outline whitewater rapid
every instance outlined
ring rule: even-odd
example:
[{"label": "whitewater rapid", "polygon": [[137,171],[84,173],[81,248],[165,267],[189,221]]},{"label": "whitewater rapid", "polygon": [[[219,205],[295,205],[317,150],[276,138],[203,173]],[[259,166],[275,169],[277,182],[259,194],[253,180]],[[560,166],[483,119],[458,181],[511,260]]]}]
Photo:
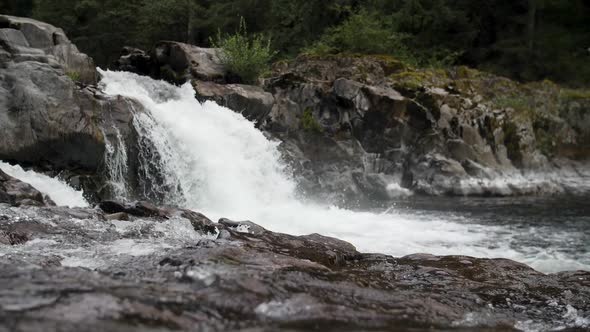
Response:
[{"label": "whitewater rapid", "polygon": [[[158,167],[165,183],[161,188],[168,188],[166,202],[201,212],[213,219],[224,217],[236,220],[249,219],[273,231],[298,235],[316,233],[339,238],[353,243],[360,251],[385,253],[397,256],[419,253],[428,253],[438,255],[466,255],[478,257],[502,257],[519,261],[546,272],[582,269],[590,269],[590,262],[580,262],[550,248],[529,247],[519,251],[510,245],[513,236],[519,236],[501,226],[481,225],[466,222],[461,218],[443,218],[431,213],[416,214],[391,209],[383,213],[353,211],[310,203],[304,203],[297,197],[296,186],[277,148],[279,142],[270,140],[242,115],[209,101],[201,103],[195,99],[195,92],[189,83],[179,87],[130,73],[101,71],[103,91],[111,95],[121,95],[136,99],[145,107],[146,112],[137,112],[134,125],[140,134],[149,139],[161,157]],[[146,164],[154,160],[145,160]]]},{"label": "whitewater rapid", "polygon": [[17,165],[13,165],[0,161],[0,169],[9,175],[31,185],[42,193],[50,197],[58,206],[81,207],[88,207],[89,205],[87,201],[84,197],[82,191],[75,190],[62,180],[45,175],[31,170],[27,171]]}]

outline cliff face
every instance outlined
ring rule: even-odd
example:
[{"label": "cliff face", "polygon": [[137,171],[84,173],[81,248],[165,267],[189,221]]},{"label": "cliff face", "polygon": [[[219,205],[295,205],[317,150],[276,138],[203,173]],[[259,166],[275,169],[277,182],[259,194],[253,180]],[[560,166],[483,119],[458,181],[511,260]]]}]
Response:
[{"label": "cliff face", "polygon": [[584,165],[590,154],[590,96],[588,92],[563,89],[550,82],[523,84],[464,67],[441,69],[413,69],[391,57],[342,55],[325,57],[302,56],[292,61],[275,64],[273,70],[256,86],[231,84],[236,80],[220,68],[216,50],[198,48],[184,44],[168,42],[159,44],[150,54],[130,49],[117,65],[121,68],[180,83],[191,80],[199,99],[211,99],[242,113],[271,135],[281,140],[285,158],[291,162],[303,191],[313,193],[332,201],[352,203],[357,200],[385,200],[408,191],[437,195],[504,195],[543,194],[575,190],[579,183],[588,183],[588,172]]},{"label": "cliff face", "polygon": [[[335,56],[322,58],[301,57],[292,62],[276,65],[271,78],[263,80],[265,89],[273,93],[276,102],[263,127],[289,142],[294,142],[299,149],[288,149],[295,155],[303,153],[305,162],[311,161],[314,173],[329,174],[330,163],[338,164],[339,158],[324,160],[320,159],[338,150],[350,153],[346,167],[352,170],[352,183],[347,184],[353,192],[385,179],[389,184],[393,179],[406,188],[426,194],[449,194],[510,195],[543,193],[568,190],[559,180],[520,185],[530,173],[552,174],[556,177],[578,176],[584,170],[583,163],[590,155],[590,96],[587,92],[562,89],[550,82],[522,85],[510,80],[462,67],[443,69],[412,69],[392,58],[378,57]],[[499,187],[493,180],[513,177],[514,183]],[[337,170],[333,183],[343,174]]]},{"label": "cliff face", "polygon": [[105,151],[109,142],[116,142],[119,136],[127,138],[129,152],[133,152],[134,131],[132,126],[133,112],[142,110],[139,103],[121,98],[110,98],[100,92],[95,85],[97,74],[92,59],[78,50],[65,35],[62,30],[45,23],[29,19],[0,15],[0,132],[0,159],[38,167],[55,173],[60,172],[74,184],[86,187],[86,191],[108,196],[105,184],[108,180],[104,164]]}]

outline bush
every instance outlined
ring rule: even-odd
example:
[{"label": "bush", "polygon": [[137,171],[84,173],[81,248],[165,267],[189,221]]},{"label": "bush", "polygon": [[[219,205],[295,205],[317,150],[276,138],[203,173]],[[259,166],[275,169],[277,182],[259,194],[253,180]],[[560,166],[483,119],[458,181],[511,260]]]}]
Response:
[{"label": "bush", "polygon": [[245,83],[255,83],[259,76],[269,69],[271,60],[276,54],[271,48],[271,39],[260,34],[249,36],[247,32],[245,20],[241,17],[239,29],[233,34],[222,35],[220,31],[218,32],[217,39],[210,41],[214,46],[221,49],[220,59],[231,73],[239,76]]},{"label": "bush", "polygon": [[328,29],[321,39],[310,47],[306,49],[306,53],[317,54],[340,53],[342,52],[372,54],[388,54],[405,55],[407,52],[404,42],[406,35],[395,32],[382,20],[378,14],[361,10],[357,13],[353,14],[345,21],[339,25]]}]

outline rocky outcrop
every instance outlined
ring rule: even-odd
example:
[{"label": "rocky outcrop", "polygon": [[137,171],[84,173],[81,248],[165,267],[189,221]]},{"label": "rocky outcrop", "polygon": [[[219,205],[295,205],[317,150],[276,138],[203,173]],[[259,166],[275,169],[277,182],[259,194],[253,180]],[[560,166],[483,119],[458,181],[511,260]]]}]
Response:
[{"label": "rocky outcrop", "polygon": [[271,111],[274,103],[274,99],[273,95],[265,91],[260,87],[256,86],[237,84],[221,84],[205,81],[193,80],[193,84],[198,99],[203,101],[206,100],[212,100],[220,105],[225,106],[241,114],[249,120],[259,124],[263,122]]},{"label": "rocky outcrop", "polygon": [[8,160],[27,165],[33,165],[55,173],[62,173],[74,184],[85,187],[91,192],[103,197],[109,197],[108,178],[104,161],[107,145],[123,140],[128,153],[131,166],[129,177],[133,180],[133,155],[136,139],[132,121],[134,112],[141,112],[141,104],[131,100],[106,96],[95,86],[97,74],[92,59],[79,51],[67,38],[62,30],[35,20],[0,15],[0,132],[0,160]]},{"label": "rocky outcrop", "polygon": [[55,204],[50,198],[40,192],[30,185],[8,175],[1,170],[0,171],[0,203],[5,203],[14,206],[54,206]]},{"label": "rocky outcrop", "polygon": [[4,50],[0,53],[0,57],[5,61],[9,58],[16,62],[32,61],[45,63],[62,69],[71,76],[75,77],[77,81],[86,84],[95,84],[97,77],[94,61],[88,56],[78,51],[77,47],[68,39],[63,30],[42,22],[26,18],[17,17],[2,15],[0,18],[0,42]]},{"label": "rocky outcrop", "polygon": [[[90,331],[120,331],[287,330],[291,331],[324,330],[352,331],[363,330],[519,330],[587,329],[590,310],[590,274],[583,271],[544,275],[516,262],[503,259],[479,259],[461,256],[440,257],[422,254],[398,258],[385,255],[360,253],[349,243],[319,235],[293,236],[271,232],[251,222],[220,221],[214,236],[179,228],[175,234],[185,240],[166,238],[178,228],[166,228],[189,222],[181,217],[171,220],[160,217],[130,217],[130,221],[108,221],[98,210],[57,208],[7,209],[0,203],[0,252],[11,249],[0,257],[0,310],[0,329],[15,331],[77,330],[81,328]],[[166,249],[151,251],[145,247],[164,243]],[[44,250],[35,250],[37,243],[44,243]]]},{"label": "rocky outcrop", "polygon": [[[303,56],[289,63],[279,63],[264,84],[265,89],[273,93],[276,102],[262,127],[282,139],[284,149],[302,178],[303,191],[324,193],[341,192],[336,200],[364,197],[371,200],[378,198],[385,199],[396,193],[388,192],[388,188],[404,187],[420,193],[462,195],[514,195],[559,192],[568,190],[557,178],[578,176],[581,183],[588,182],[587,166],[589,142],[586,131],[577,123],[585,123],[584,98],[579,92],[569,92],[547,82],[524,85],[462,67],[445,70],[418,70],[409,68],[393,58],[377,56],[347,56],[307,57]],[[550,174],[547,181],[521,186],[537,173]]]},{"label": "rocky outcrop", "polygon": [[[149,57],[137,50],[122,58],[121,64],[138,56],[144,63],[158,54],[169,54],[150,68],[171,67],[175,73],[170,81],[177,83],[191,81],[200,100],[212,100],[243,114],[260,128],[283,142],[281,146],[285,159],[290,162],[303,192],[337,203],[358,204],[368,201],[384,201],[411,192],[438,195],[510,195],[547,194],[570,191],[569,179],[582,183],[588,182],[587,161],[590,156],[587,120],[588,97],[584,92],[562,89],[549,82],[522,85],[509,80],[463,67],[440,69],[413,69],[389,56],[302,56],[293,61],[277,63],[259,87],[227,83],[216,75],[204,75],[195,73],[202,58],[208,59],[203,68],[222,68],[219,59],[197,47],[169,42],[158,44]],[[145,70],[134,71],[161,78]]]},{"label": "rocky outcrop", "polygon": [[181,84],[188,81],[193,80],[222,83],[228,83],[229,78],[227,72],[219,59],[218,50],[211,48],[203,48],[192,45],[171,41],[161,41],[151,50],[147,52],[130,47],[124,48],[121,56],[113,65],[114,69],[133,72],[138,74],[151,76],[156,79],[163,79],[176,84]]}]

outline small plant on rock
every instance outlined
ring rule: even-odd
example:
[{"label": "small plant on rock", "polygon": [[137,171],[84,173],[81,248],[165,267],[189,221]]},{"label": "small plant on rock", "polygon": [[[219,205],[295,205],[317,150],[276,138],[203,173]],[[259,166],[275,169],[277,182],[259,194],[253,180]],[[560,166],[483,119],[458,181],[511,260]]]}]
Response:
[{"label": "small plant on rock", "polygon": [[79,72],[75,71],[67,71],[66,74],[72,81],[76,83],[80,82],[81,76]]},{"label": "small plant on rock", "polygon": [[277,54],[271,48],[271,39],[260,34],[250,36],[247,32],[246,23],[243,16],[240,21],[240,28],[233,34],[223,35],[219,30],[216,40],[211,40],[213,45],[221,50],[220,55],[220,59],[230,72],[238,76],[246,83],[255,83],[262,73],[266,72],[269,69],[272,58]]}]

